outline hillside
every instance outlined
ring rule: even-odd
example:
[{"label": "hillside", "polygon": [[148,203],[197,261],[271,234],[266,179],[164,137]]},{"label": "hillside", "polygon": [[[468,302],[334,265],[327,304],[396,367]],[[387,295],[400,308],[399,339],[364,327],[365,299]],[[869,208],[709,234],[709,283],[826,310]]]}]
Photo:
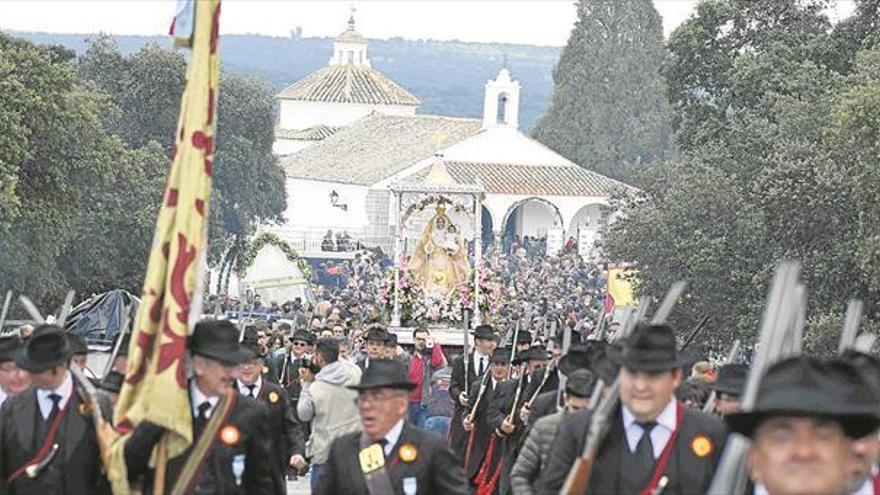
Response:
[{"label": "hillside", "polygon": [[[512,75],[522,83],[520,126],[527,131],[546,110],[552,91],[552,72],[561,48],[524,45],[479,43],[392,38],[388,40],[371,40],[368,52],[374,67],[387,75],[421,99],[420,113],[467,117],[482,117],[483,85],[497,74],[506,55]],[[294,36],[287,38],[252,35],[226,35],[222,42],[222,62],[226,71],[259,77],[278,91],[307,74],[325,65],[332,54],[332,38],[302,37]],[[39,43],[58,44],[82,53],[87,47],[88,34],[68,34],[13,32],[18,35]],[[161,36],[114,36],[122,53],[131,53],[149,42],[170,47],[170,38]]]}]

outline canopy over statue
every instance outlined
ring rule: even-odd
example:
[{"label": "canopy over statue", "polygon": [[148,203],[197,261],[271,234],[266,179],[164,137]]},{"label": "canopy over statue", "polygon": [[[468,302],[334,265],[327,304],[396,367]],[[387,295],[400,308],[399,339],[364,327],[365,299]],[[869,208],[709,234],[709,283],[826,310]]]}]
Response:
[{"label": "canopy over statue", "polygon": [[415,281],[428,297],[450,297],[458,286],[465,282],[470,272],[470,267],[467,250],[462,240],[460,230],[447,215],[445,207],[437,206],[435,214],[425,226],[413,253],[409,266]]}]

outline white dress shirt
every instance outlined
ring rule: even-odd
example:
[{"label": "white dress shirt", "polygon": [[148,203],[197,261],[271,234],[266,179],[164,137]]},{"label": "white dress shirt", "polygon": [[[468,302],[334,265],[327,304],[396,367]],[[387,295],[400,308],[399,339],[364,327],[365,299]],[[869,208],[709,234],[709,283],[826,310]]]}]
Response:
[{"label": "white dress shirt", "polygon": [[0,406],[1,408],[4,402],[5,404],[6,399],[9,397],[7,393],[0,387]]},{"label": "white dress shirt", "polygon": [[[672,397],[669,402],[655,420],[657,424],[650,432],[650,436],[653,447],[654,455],[655,459],[659,458],[677,425],[677,401]],[[643,433],[643,428],[637,424],[635,416],[628,410],[626,406],[622,406],[622,418],[629,450],[634,453]]]},{"label": "white dress shirt", "polygon": [[206,401],[210,402],[210,407],[205,414],[206,418],[210,418],[213,411],[216,407],[219,400],[219,396],[209,397],[202,392],[197,385],[195,380],[191,380],[190,383],[191,405],[193,413],[193,417],[198,417],[199,413],[199,406]]},{"label": "white dress shirt", "polygon": [[480,368],[480,360],[483,359],[484,367],[484,372],[488,371],[490,363],[490,357],[482,354],[475,350],[474,349],[473,356],[473,372],[475,376],[478,375]]},{"label": "white dress shirt", "polygon": [[[262,379],[260,375],[258,375],[257,379],[254,383],[253,396],[256,399],[259,395],[261,391],[262,387]],[[239,379],[237,382],[238,388],[242,395],[249,396],[250,391],[247,385]]]},{"label": "white dress shirt", "polygon": [[71,373],[65,369],[66,377],[60,386],[53,390],[37,389],[37,398],[41,414],[44,420],[48,418],[51,413],[54,403],[49,397],[50,394],[57,394],[61,396],[58,406],[59,410],[63,410],[69,400],[73,390],[73,381]]},{"label": "white dress shirt", "polygon": [[405,420],[401,419],[387,432],[384,438],[387,441],[383,447],[384,454],[386,457],[390,455],[397,443],[402,432],[402,429],[404,425],[404,421]]}]

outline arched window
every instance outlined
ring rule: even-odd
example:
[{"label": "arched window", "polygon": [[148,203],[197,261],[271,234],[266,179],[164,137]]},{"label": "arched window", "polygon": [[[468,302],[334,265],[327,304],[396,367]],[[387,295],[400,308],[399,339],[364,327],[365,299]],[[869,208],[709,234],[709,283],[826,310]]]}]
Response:
[{"label": "arched window", "polygon": [[497,102],[497,106],[496,123],[501,124],[507,124],[507,105],[508,97],[507,93],[500,93]]}]

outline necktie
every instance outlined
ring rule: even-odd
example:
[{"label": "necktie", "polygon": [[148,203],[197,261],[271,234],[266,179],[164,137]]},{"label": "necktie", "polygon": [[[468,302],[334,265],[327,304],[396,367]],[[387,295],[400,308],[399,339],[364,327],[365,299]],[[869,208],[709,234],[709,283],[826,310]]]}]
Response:
[{"label": "necktie", "polygon": [[47,421],[49,422],[53,421],[58,414],[60,410],[60,402],[62,398],[59,394],[53,393],[49,393],[48,398],[53,402]]},{"label": "necktie", "polygon": [[254,391],[256,387],[256,384],[249,384],[246,386],[248,390],[248,396],[252,398],[256,397],[255,396]]},{"label": "necktie", "polygon": [[485,369],[484,370],[485,364],[485,357],[480,357],[479,370],[479,375],[481,375],[484,373]]},{"label": "necktie", "polygon": [[655,462],[653,446],[650,434],[657,423],[653,421],[647,422],[636,422],[643,430],[642,435],[636,447],[635,454],[636,459],[639,470],[635,479],[645,480],[649,478],[652,474]]},{"label": "necktie", "polygon": [[206,400],[198,406],[198,412],[194,422],[194,428],[195,432],[194,437],[198,437],[206,424],[208,419],[207,412],[210,410],[211,406],[210,402]]},{"label": "necktie", "polygon": [[388,440],[385,438],[383,438],[379,440],[374,443],[379,444],[383,451],[383,454],[386,458],[387,460],[388,454],[385,447],[388,445]]}]

